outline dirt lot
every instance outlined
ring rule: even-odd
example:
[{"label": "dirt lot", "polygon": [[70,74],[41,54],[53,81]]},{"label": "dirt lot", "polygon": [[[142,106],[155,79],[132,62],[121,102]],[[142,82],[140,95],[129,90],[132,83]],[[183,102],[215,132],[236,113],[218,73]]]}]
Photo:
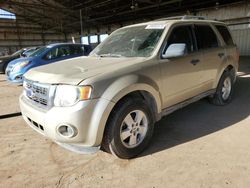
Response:
[{"label": "dirt lot", "polygon": [[26,125],[19,114],[18,97],[23,88],[5,82],[5,75],[0,75],[0,133],[0,186],[5,188],[14,187],[129,187],[146,187],[150,188],[167,187],[188,187],[192,188],[199,187],[217,187],[248,188],[250,184],[250,99],[250,58],[241,58],[240,75],[235,87],[234,101],[225,107],[219,107],[211,105],[204,99],[174,113],[168,116],[158,123],[155,129],[154,137],[150,146],[144,153],[134,160],[121,160],[101,151],[93,155],[83,155],[75,154],[65,150],[54,143],[38,134]]}]

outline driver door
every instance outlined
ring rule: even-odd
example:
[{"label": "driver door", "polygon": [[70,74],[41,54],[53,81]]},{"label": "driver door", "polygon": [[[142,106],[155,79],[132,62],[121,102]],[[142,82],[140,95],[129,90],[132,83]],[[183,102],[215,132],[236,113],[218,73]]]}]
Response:
[{"label": "driver door", "polygon": [[[197,95],[202,92],[201,83],[202,59],[202,54],[197,51],[197,47],[194,36],[193,27],[191,24],[189,25],[174,26],[170,32],[164,46],[161,57],[160,64],[164,94],[163,99],[163,107],[166,108],[176,104],[193,97]],[[186,44],[186,51],[185,55],[174,57],[163,58],[166,53],[168,48],[172,44]]]}]

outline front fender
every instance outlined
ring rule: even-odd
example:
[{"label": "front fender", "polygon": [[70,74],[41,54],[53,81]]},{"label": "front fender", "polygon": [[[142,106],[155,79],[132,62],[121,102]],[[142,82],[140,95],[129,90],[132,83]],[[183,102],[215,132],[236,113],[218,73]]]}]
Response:
[{"label": "front fender", "polygon": [[117,102],[122,98],[128,94],[135,91],[145,91],[152,95],[152,96],[155,100],[157,111],[159,114],[161,111],[161,98],[158,89],[157,85],[150,79],[146,77],[142,76],[132,75],[128,75],[115,80],[115,81],[110,84],[107,88],[102,94],[100,98],[103,99],[101,103],[97,104],[92,117],[92,124],[91,129],[94,129],[91,131],[92,133],[96,132],[96,140],[94,145],[96,146],[100,145],[103,137],[103,135],[108,118],[114,107]]},{"label": "front fender", "polygon": [[161,97],[159,92],[159,88],[155,82],[151,79],[145,76],[141,75],[127,75],[116,80],[111,84],[109,86],[103,93],[101,97],[102,98],[112,101],[116,103],[123,97],[132,92],[137,91],[145,91],[152,95],[152,96],[155,100],[157,108],[157,112],[160,113],[161,111]]}]

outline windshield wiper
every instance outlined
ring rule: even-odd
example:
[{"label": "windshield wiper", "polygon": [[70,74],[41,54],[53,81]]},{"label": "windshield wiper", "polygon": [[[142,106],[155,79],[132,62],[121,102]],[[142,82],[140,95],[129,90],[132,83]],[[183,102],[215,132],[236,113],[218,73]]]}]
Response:
[{"label": "windshield wiper", "polygon": [[100,54],[99,57],[122,57],[122,55],[118,54],[106,53],[108,54]]}]

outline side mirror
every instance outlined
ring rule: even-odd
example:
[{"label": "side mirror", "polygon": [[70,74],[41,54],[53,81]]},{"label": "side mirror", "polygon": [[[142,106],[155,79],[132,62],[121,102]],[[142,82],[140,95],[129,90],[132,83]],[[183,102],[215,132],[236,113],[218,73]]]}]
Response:
[{"label": "side mirror", "polygon": [[185,55],[187,51],[186,44],[184,43],[174,43],[170,45],[162,56],[164,58],[179,57]]}]

